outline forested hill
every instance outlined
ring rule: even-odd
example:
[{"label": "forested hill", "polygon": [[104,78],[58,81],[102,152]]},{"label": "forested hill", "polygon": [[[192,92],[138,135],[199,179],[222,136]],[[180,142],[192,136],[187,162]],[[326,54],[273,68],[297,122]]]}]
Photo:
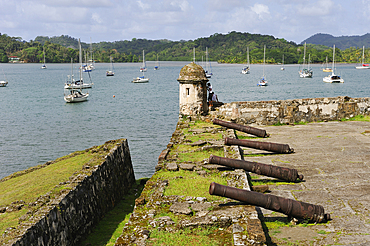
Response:
[{"label": "forested hill", "polygon": [[[263,63],[263,48],[266,46],[266,63],[281,63],[284,55],[284,62],[288,64],[295,64],[303,62],[303,45],[299,45],[281,38],[276,38],[270,35],[243,33],[233,31],[227,34],[215,34],[208,37],[204,37],[193,40],[183,41],[135,39],[122,41],[91,43],[82,43],[82,47],[85,54],[89,53],[92,46],[93,59],[97,62],[109,62],[111,56],[115,62],[142,62],[142,51],[145,50],[145,58],[149,61],[154,61],[158,58],[161,61],[193,61],[193,50],[195,47],[195,58],[198,62],[206,60],[205,48],[208,48],[209,60],[224,63],[247,63],[247,48],[249,48],[249,57],[251,63]],[[76,63],[78,60],[78,39],[65,35],[57,37],[49,37],[39,36],[28,42],[19,37],[11,37],[4,34],[0,34],[0,62],[7,62],[15,57],[21,61],[25,62],[38,63],[43,62],[43,53],[45,50],[45,55],[46,63],[69,63],[73,59]],[[332,45],[327,46],[307,43],[307,56],[310,55],[310,63],[323,63],[328,58],[330,63],[332,56]],[[362,55],[362,48],[351,48],[344,50],[340,50],[337,45],[336,62],[358,63]],[[366,46],[365,57],[370,57],[370,46]]]},{"label": "forested hill", "polygon": [[[146,60],[156,60],[157,54],[161,60],[182,61],[191,61],[193,58],[193,48],[196,48],[196,60],[199,61],[206,59],[205,54],[206,46],[209,51],[209,56],[212,61],[231,62],[237,63],[246,61],[246,57],[247,47],[249,47],[252,56],[257,55],[256,62],[262,58],[261,54],[264,44],[268,50],[274,50],[279,53],[285,50],[293,49],[294,53],[298,45],[293,42],[289,42],[283,39],[278,39],[269,35],[265,35],[235,32],[231,32],[228,34],[214,34],[209,37],[201,38],[195,40],[183,41],[156,40],[138,39],[133,39],[129,41],[101,42],[92,44],[94,50],[98,52],[109,51],[114,56],[116,61],[123,61],[116,54],[125,54],[133,59],[141,59],[142,51],[145,50],[145,54]],[[78,39],[65,35],[57,37],[48,37],[40,36],[36,37],[34,41],[43,45],[48,42],[61,45],[67,47],[78,48]],[[289,55],[284,59],[288,62],[294,63],[297,57],[291,57]],[[82,43],[83,49],[88,49],[89,44]],[[110,59],[105,56],[103,60]],[[280,59],[283,55],[278,55]]]},{"label": "forested hill", "polygon": [[363,46],[368,47],[370,47],[370,33],[360,36],[345,36],[335,37],[329,34],[326,34],[318,33],[303,41],[301,44],[307,43],[319,45],[323,45],[331,47],[335,44],[338,49],[344,50],[353,47],[358,48],[362,48]]}]

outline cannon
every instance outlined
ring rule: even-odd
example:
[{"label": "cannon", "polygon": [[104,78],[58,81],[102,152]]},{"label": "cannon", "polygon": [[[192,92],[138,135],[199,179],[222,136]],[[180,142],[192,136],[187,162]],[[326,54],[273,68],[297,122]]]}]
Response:
[{"label": "cannon", "polygon": [[247,133],[250,134],[260,137],[262,137],[264,138],[269,136],[270,135],[266,133],[266,130],[264,130],[248,126],[246,126],[230,122],[224,121],[218,119],[214,119],[213,122],[215,124],[223,126]]},{"label": "cannon", "polygon": [[214,164],[218,164],[237,169],[241,169],[261,175],[272,177],[291,182],[294,182],[298,179],[303,180],[304,176],[302,175],[298,175],[298,171],[295,169],[286,168],[272,165],[255,162],[253,162],[222,157],[211,155],[209,159],[209,163]]},{"label": "cannon", "polygon": [[213,182],[210,184],[209,193],[211,195],[215,195],[229,198],[243,202],[247,203],[247,204],[261,207],[277,212],[279,212],[294,218],[307,220],[318,223],[323,222],[330,220],[330,214],[324,214],[324,208],[320,205],[316,205],[285,198],[280,197],[268,194],[264,194],[252,191],[250,191],[222,185]]},{"label": "cannon", "polygon": [[230,138],[226,137],[224,143],[225,141],[225,145],[237,145],[251,148],[263,150],[270,151],[278,153],[282,153],[286,154],[293,153],[295,149],[291,148],[290,148],[288,144],[283,144],[267,142],[253,141],[244,139],[240,139]]}]

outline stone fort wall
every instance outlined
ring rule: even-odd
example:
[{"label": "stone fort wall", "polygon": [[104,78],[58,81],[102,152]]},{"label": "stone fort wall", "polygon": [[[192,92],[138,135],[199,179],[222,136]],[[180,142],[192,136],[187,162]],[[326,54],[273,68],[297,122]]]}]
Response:
[{"label": "stone fort wall", "polygon": [[23,224],[23,227],[16,238],[8,245],[21,246],[34,246],[49,245],[70,246],[77,245],[80,240],[91,231],[100,219],[120,201],[129,190],[135,181],[134,173],[128,144],[126,139],[122,139],[120,143],[109,152],[102,164],[93,167],[94,170],[87,175],[81,174],[73,178],[73,182],[77,182],[76,186],[67,192],[47,203],[37,215],[34,215],[34,222],[29,224]]},{"label": "stone fort wall", "polygon": [[208,113],[218,118],[234,121],[238,123],[263,125],[284,124],[291,124],[301,122],[309,122],[330,121],[353,117],[357,115],[370,115],[370,98],[331,97],[333,98],[318,98],[298,99],[288,100],[266,101],[234,102],[225,104]]}]

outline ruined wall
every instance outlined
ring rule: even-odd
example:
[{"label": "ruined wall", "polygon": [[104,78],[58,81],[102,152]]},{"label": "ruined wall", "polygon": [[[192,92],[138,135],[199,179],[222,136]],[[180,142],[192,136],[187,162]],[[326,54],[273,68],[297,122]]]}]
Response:
[{"label": "ruined wall", "polygon": [[339,120],[343,118],[350,118],[360,114],[365,115],[370,115],[370,98],[360,98],[337,97],[333,98],[323,98],[303,99],[267,101],[234,102],[225,104],[214,111],[209,112],[211,115],[216,117],[235,121],[239,123],[252,124],[269,125],[283,123],[311,122]]},{"label": "ruined wall", "polygon": [[105,158],[105,161],[101,164],[93,167],[94,170],[88,175],[80,174],[74,178],[78,180],[78,184],[72,189],[53,200],[43,207],[39,214],[32,216],[37,218],[37,222],[30,224],[23,224],[24,228],[17,239],[10,244],[17,246],[31,246],[52,245],[67,246],[76,245],[81,240],[83,236],[90,232],[93,227],[104,215],[107,212],[113,208],[115,204],[119,202],[128,191],[135,180],[128,144],[126,139],[121,139],[123,140],[114,147]]}]

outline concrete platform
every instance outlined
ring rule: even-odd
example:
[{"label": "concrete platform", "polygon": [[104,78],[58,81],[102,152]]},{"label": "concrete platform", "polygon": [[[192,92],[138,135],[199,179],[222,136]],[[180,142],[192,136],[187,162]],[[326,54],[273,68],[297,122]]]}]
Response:
[{"label": "concrete platform", "polygon": [[[306,125],[268,126],[263,127],[257,126],[266,130],[271,136],[263,141],[287,144],[296,151],[291,154],[269,154],[261,156],[248,156],[248,155],[267,152],[243,147],[244,159],[269,164],[297,169],[299,173],[304,175],[304,181],[299,183],[280,185],[269,185],[271,194],[323,206],[326,212],[331,215],[332,220],[324,224],[311,224],[305,227],[297,225],[292,227],[284,226],[275,231],[271,229],[268,233],[272,242],[278,245],[353,245],[370,245],[370,122],[349,121],[341,122],[310,123]],[[260,208],[260,213],[270,221],[278,220],[287,216]]]}]

